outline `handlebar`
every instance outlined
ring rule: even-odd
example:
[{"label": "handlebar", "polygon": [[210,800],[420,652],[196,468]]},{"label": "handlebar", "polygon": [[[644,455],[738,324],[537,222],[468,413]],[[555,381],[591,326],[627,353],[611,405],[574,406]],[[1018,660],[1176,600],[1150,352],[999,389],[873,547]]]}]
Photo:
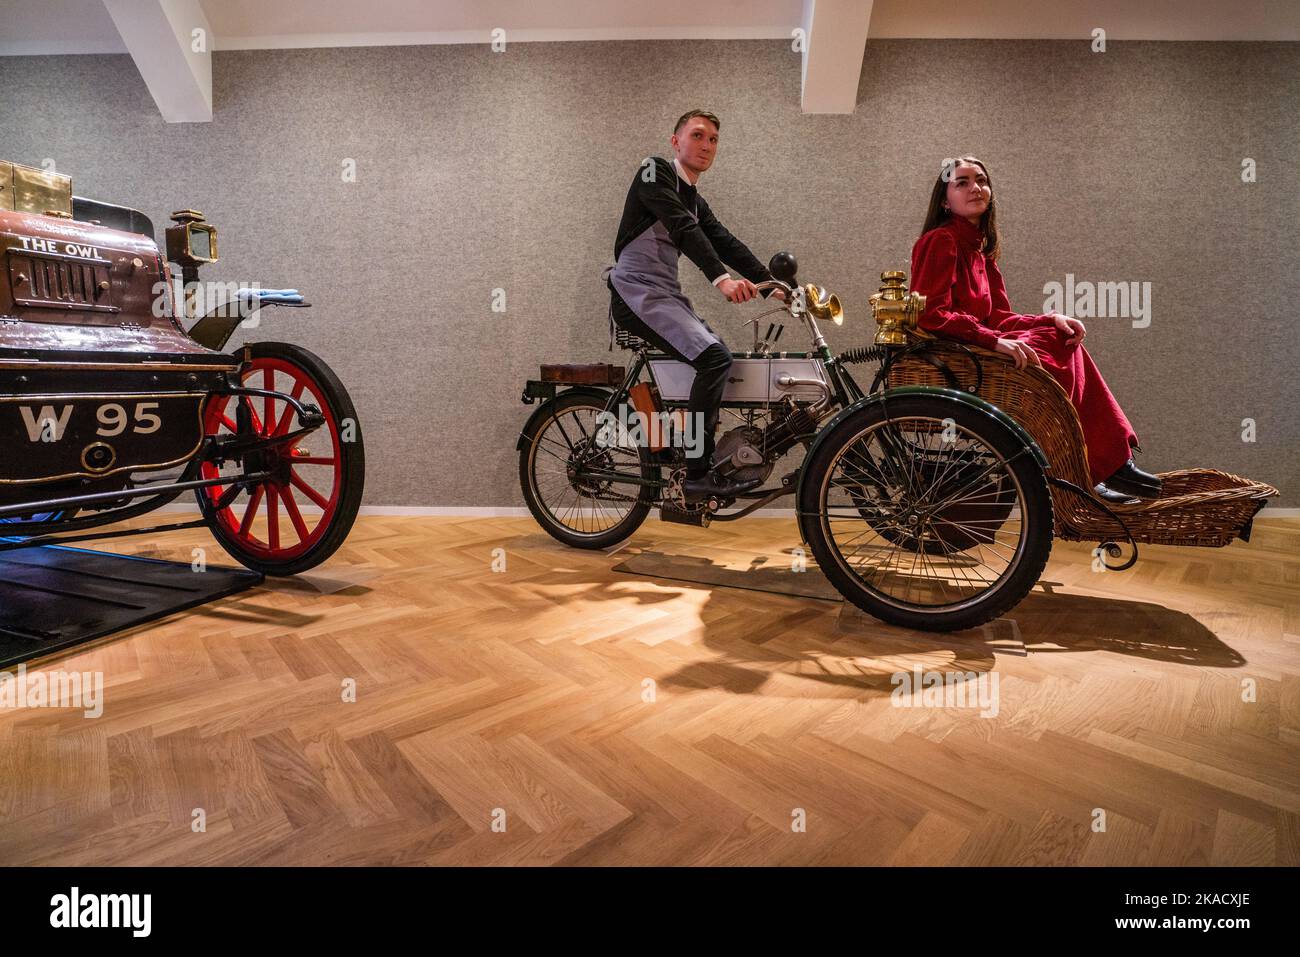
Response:
[{"label": "handlebar", "polygon": [[769,280],[752,284],[757,292],[761,294],[766,291],[779,289],[785,293],[783,300],[778,300],[779,304],[766,312],[760,314],[760,316],[768,315],[777,310],[784,310],[794,316],[794,311],[790,308],[796,297],[796,289],[779,280]]},{"label": "handlebar", "polygon": [[[779,310],[784,310],[793,318],[802,320],[807,327],[813,341],[814,348],[821,348],[827,344],[817,325],[816,320],[806,303],[802,302],[802,287],[796,287],[779,280],[773,279],[754,284],[755,289],[760,292],[771,289],[781,289],[785,294],[784,300],[778,305],[761,313],[747,322],[755,322],[755,337],[757,350],[758,329],[757,320]],[[823,291],[818,287],[814,287],[819,294]],[[777,340],[766,343],[766,338],[764,342],[769,346]],[[838,300],[835,300],[835,307],[838,311]],[[776,334],[779,339],[780,330]]]},{"label": "handlebar", "polygon": [[773,279],[754,284],[757,291],[762,292],[768,289],[780,289],[784,291],[788,297],[793,296],[794,291],[792,287],[781,281]]}]

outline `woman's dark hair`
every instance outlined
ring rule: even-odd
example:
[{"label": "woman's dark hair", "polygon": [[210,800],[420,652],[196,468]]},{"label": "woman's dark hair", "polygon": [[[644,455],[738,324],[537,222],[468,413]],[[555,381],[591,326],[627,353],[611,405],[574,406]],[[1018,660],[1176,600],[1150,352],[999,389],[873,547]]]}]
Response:
[{"label": "woman's dark hair", "polygon": [[1000,254],[1000,243],[997,225],[997,205],[996,196],[986,165],[974,156],[964,156],[956,159],[946,159],[934,184],[930,198],[922,234],[946,223],[953,216],[945,207],[948,186],[958,166],[967,165],[976,166],[983,171],[990,189],[990,200],[980,220],[980,227],[986,237],[981,250],[995,262]]}]

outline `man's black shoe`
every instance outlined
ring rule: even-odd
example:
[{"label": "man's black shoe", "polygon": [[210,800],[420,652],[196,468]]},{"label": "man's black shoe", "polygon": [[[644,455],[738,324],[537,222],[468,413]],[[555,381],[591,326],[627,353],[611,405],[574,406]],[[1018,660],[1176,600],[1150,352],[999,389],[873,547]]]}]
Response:
[{"label": "man's black shoe", "polygon": [[1162,483],[1159,477],[1138,468],[1131,457],[1120,469],[1102,483],[1111,490],[1144,498],[1160,498]]},{"label": "man's black shoe", "polygon": [[757,479],[738,481],[717,475],[714,471],[697,478],[686,477],[681,484],[686,502],[699,502],[711,497],[732,498],[741,493],[752,490],[761,484],[761,480]]},{"label": "man's black shoe", "polygon": [[1101,500],[1111,504],[1137,504],[1139,500],[1136,498],[1127,494],[1110,489],[1103,483],[1095,486],[1094,493]]}]

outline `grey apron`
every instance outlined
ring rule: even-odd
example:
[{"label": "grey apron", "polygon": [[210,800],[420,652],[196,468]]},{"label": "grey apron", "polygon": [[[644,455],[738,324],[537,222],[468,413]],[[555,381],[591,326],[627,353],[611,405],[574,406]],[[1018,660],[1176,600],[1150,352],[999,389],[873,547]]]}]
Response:
[{"label": "grey apron", "polygon": [[610,274],[610,281],[627,306],[647,325],[682,353],[689,362],[711,345],[724,343],[694,311],[691,302],[681,291],[678,273],[678,261],[681,254],[670,238],[667,229],[656,219],[653,224],[623,248]]}]

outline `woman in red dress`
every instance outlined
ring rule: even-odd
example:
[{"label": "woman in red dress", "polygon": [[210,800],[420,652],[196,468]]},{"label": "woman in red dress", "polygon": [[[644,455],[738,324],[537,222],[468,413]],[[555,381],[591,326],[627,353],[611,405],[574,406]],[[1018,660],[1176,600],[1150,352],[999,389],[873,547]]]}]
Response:
[{"label": "woman in red dress", "polygon": [[979,159],[969,156],[946,162],[933,188],[923,232],[913,247],[911,289],[928,297],[920,327],[936,335],[980,346],[1012,357],[1019,369],[1029,364],[1045,368],[1066,391],[1082,425],[1092,479],[1097,496],[1112,502],[1132,501],[1131,496],[1159,498],[1160,479],[1135,467],[1130,449],[1138,444],[1134,431],[1082,343],[1087,331],[1077,318],[1053,313],[1030,316],[1011,311],[997,259],[1000,251],[996,203],[987,169]]}]

